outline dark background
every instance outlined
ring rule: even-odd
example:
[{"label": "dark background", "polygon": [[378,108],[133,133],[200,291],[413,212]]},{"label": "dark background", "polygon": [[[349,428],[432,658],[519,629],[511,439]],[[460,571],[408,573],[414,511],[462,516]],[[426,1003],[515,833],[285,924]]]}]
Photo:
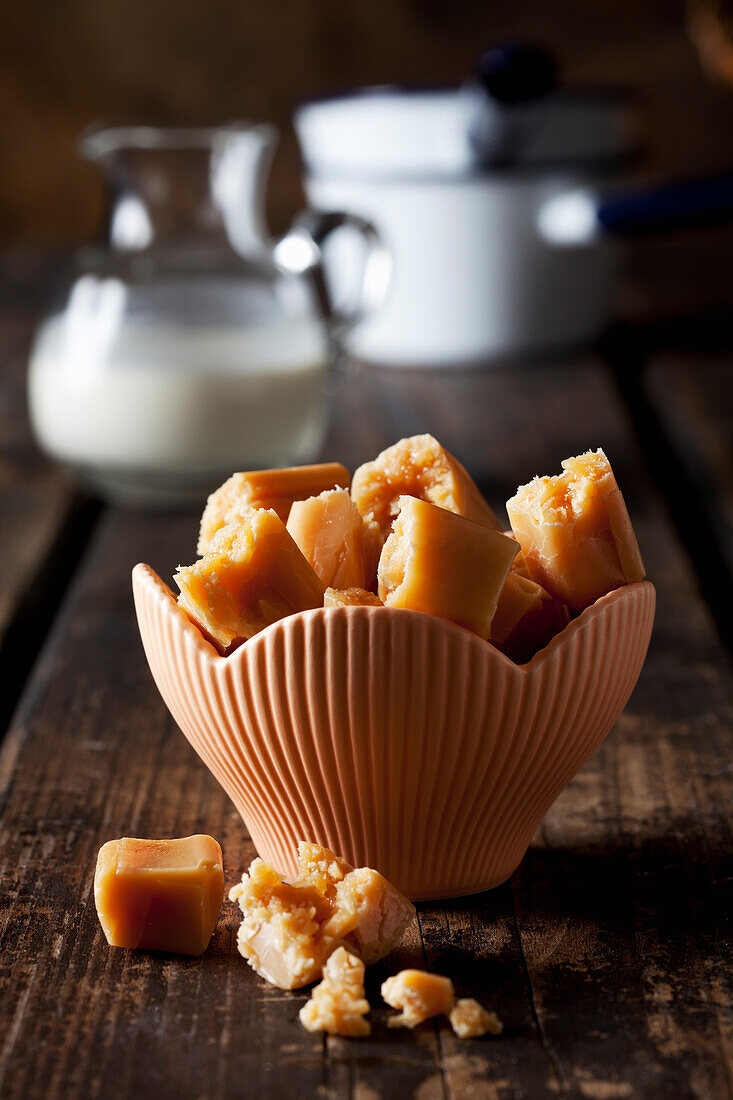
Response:
[{"label": "dark background", "polygon": [[296,152],[287,129],[291,106],[303,95],[366,83],[461,80],[481,48],[497,38],[528,37],[555,49],[567,82],[618,84],[637,90],[646,152],[645,167],[654,172],[684,173],[730,166],[733,162],[733,85],[718,84],[704,72],[688,32],[693,0],[563,0],[259,0],[24,0],[2,0],[0,18],[0,242],[62,243],[91,237],[99,227],[103,209],[103,188],[96,170],[80,161],[75,151],[78,134],[92,121],[208,123],[235,117],[275,120],[287,131],[273,173],[269,203],[272,222],[279,227],[300,202]]}]

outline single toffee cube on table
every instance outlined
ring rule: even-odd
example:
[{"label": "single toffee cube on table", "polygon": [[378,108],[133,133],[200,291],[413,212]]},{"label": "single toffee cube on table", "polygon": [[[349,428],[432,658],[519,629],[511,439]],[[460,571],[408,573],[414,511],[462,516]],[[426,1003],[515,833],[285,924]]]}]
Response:
[{"label": "single toffee cube on table", "polygon": [[150,949],[196,956],[205,951],[211,939],[223,901],[224,882],[222,853],[218,842],[208,835],[194,835],[180,839],[154,840],[127,837],[106,842],[99,851],[95,876],[95,904],[106,939],[111,946]]}]

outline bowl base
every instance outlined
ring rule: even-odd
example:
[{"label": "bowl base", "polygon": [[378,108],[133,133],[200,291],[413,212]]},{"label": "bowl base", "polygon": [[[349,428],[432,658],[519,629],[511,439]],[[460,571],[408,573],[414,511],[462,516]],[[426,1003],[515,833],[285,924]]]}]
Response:
[{"label": "bowl base", "polygon": [[484,884],[468,886],[463,888],[444,891],[410,894],[410,900],[414,902],[430,902],[474,896],[497,888],[505,883],[511,878],[514,871],[500,878],[490,880]]}]

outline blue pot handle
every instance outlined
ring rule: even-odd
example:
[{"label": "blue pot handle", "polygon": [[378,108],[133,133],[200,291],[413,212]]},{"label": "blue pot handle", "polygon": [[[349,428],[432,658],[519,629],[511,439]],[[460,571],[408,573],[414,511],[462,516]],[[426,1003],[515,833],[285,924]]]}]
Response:
[{"label": "blue pot handle", "polygon": [[602,230],[615,235],[640,235],[659,232],[673,232],[685,229],[733,223],[733,172],[691,179],[665,182],[638,189],[623,191],[600,198],[596,212],[597,222]]}]

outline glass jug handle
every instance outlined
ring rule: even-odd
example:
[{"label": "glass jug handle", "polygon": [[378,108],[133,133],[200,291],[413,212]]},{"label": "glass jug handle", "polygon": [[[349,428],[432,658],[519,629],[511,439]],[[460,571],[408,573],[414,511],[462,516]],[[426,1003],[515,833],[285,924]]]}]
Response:
[{"label": "glass jug handle", "polygon": [[[275,264],[285,274],[310,277],[314,287],[319,307],[333,334],[337,335],[347,330],[380,305],[385,297],[391,275],[391,258],[372,223],[362,217],[344,212],[322,212],[307,210],[297,215],[286,235],[279,240],[272,251]],[[336,303],[329,287],[324,261],[323,247],[330,236],[343,228],[356,232],[363,240],[366,250],[359,289],[354,302],[343,304]]]}]

